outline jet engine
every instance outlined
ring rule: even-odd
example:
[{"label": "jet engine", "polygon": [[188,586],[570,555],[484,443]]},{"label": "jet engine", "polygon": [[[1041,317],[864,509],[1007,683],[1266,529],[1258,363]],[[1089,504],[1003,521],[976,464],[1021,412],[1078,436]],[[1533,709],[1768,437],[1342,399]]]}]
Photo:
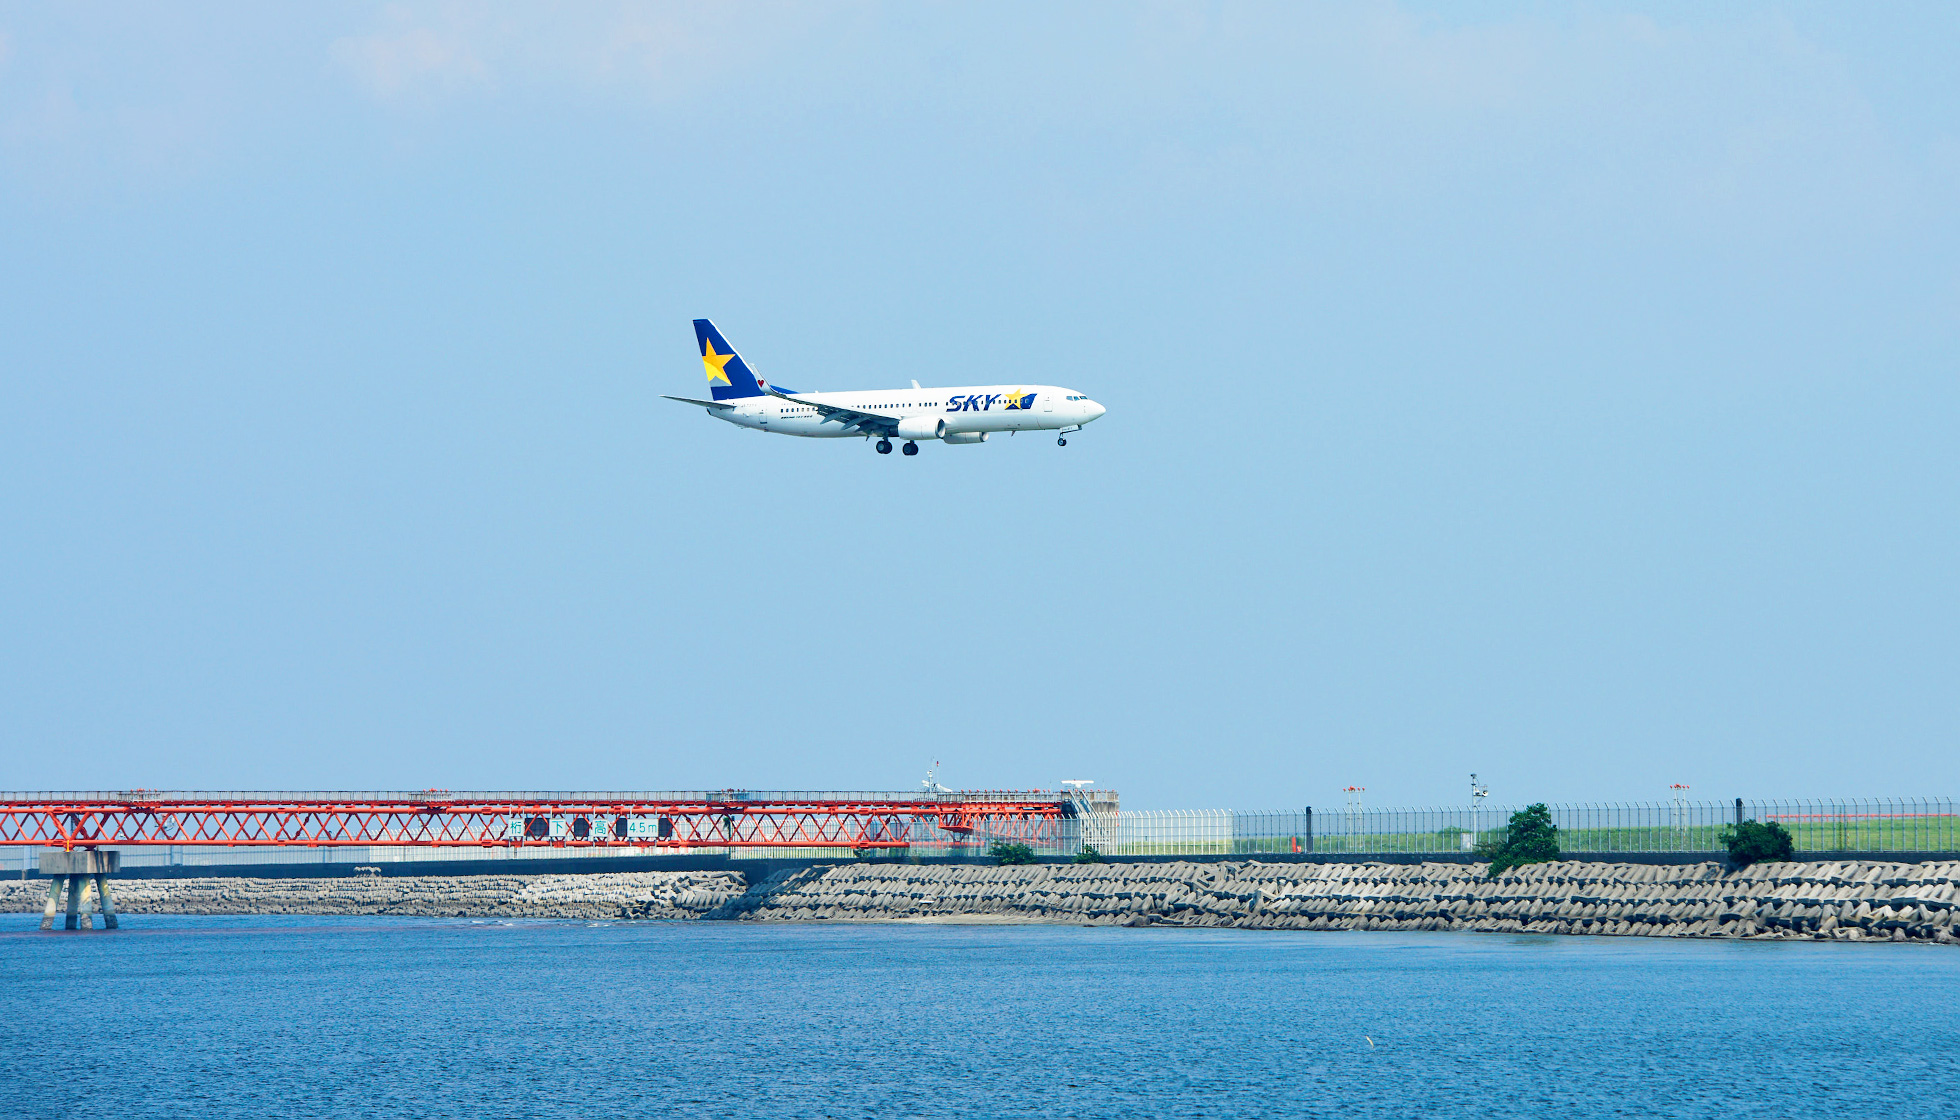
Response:
[{"label": "jet engine", "polygon": [[964,444],[975,444],[985,442],[988,437],[988,433],[982,432],[969,432],[947,434],[942,437],[944,443],[953,445]]},{"label": "jet engine", "polygon": [[934,416],[918,416],[901,419],[897,426],[897,437],[906,440],[939,439],[944,435],[946,425],[943,418]]}]

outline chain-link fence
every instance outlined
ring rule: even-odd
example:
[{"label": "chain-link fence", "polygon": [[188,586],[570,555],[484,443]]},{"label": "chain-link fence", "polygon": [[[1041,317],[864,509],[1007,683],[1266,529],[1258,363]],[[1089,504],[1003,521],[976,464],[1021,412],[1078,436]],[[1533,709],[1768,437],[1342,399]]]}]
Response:
[{"label": "chain-link fence", "polygon": [[[1960,801],[1934,798],[1907,799],[1614,803],[1548,805],[1563,854],[1722,853],[1721,829],[1744,820],[1775,821],[1789,830],[1798,853],[1949,853],[1960,851]],[[1219,810],[1123,810],[1100,824],[1101,843],[1085,839],[1106,855],[1353,854],[1461,854],[1504,842],[1513,807],[1380,809],[1351,808],[1262,812]]]}]

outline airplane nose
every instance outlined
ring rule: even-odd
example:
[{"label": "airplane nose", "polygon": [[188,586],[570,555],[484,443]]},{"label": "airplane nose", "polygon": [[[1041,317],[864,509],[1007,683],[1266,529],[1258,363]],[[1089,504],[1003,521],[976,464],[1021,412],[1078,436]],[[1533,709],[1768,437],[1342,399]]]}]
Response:
[{"label": "airplane nose", "polygon": [[1092,421],[1104,415],[1106,411],[1105,407],[1093,401],[1085,401],[1085,415],[1084,422]]}]

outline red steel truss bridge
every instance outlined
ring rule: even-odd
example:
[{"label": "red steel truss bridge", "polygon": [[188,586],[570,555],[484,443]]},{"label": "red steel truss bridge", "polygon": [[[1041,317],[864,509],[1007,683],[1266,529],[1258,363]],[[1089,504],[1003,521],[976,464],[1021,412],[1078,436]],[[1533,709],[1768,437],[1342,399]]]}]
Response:
[{"label": "red steel truss bridge", "polygon": [[335,846],[634,848],[648,849],[759,848],[895,849],[922,843],[974,847],[1003,839],[1043,847],[1062,843],[1064,822],[1076,814],[1066,795],[1041,791],[995,791],[930,794],[713,792],[665,793],[455,793],[432,790],[412,793],[227,793],[146,791],[0,794],[0,844],[74,848],[192,845],[254,847]]}]

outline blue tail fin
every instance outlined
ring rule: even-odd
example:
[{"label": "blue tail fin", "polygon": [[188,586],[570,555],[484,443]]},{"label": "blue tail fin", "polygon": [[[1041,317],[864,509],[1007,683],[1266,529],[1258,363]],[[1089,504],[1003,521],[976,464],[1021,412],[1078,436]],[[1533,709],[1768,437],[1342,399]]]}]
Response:
[{"label": "blue tail fin", "polygon": [[758,379],[708,319],[695,319],[694,324],[698,343],[714,401],[765,395]]}]

